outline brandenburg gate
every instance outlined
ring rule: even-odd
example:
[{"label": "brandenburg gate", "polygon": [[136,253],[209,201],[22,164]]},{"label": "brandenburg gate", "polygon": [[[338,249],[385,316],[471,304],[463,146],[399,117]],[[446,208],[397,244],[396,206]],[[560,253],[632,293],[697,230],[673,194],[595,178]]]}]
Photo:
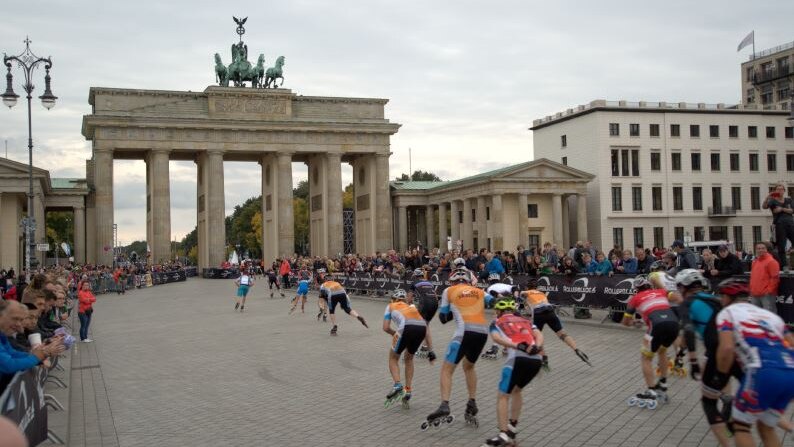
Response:
[{"label": "brandenburg gate", "polygon": [[113,179],[114,159],[133,159],[146,161],[146,228],[152,263],[169,258],[171,235],[169,160],[193,160],[197,165],[197,207],[199,268],[218,267],[225,259],[224,161],[251,161],[261,164],[261,179],[250,179],[262,185],[263,249],[265,263],[294,252],[293,177],[292,162],[304,162],[309,166],[310,248],[312,255],[335,255],[343,251],[343,224],[341,163],[350,163],[353,168],[356,250],[362,254],[392,248],[392,230],[389,185],[390,136],[396,133],[400,126],[384,118],[385,99],[302,96],[282,88],[252,88],[212,86],[201,92],[90,88],[89,99],[93,112],[83,118],[82,133],[92,144],[93,156],[89,164],[88,180],[91,189],[86,208],[88,227],[86,242],[89,262],[111,265],[114,215]]}]

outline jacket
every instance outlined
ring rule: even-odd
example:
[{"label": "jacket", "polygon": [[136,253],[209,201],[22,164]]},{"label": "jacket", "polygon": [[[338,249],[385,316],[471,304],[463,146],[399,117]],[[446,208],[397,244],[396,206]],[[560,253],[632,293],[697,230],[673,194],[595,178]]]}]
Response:
[{"label": "jacket", "polygon": [[613,267],[611,262],[609,260],[605,259],[605,260],[601,262],[596,264],[595,271],[593,272],[599,275],[606,275],[610,272],[613,271]]},{"label": "jacket", "polygon": [[489,274],[493,273],[504,274],[505,270],[499,258],[498,259],[495,255],[486,265],[485,269]]},{"label": "jacket", "polygon": [[636,274],[638,267],[638,263],[637,259],[633,257],[627,260],[622,260],[623,272],[621,273],[630,274]]},{"label": "jacket", "polygon": [[10,344],[8,339],[5,334],[0,333],[0,374],[6,375],[11,374],[31,368],[39,364],[40,362],[39,358],[34,355],[16,350]]},{"label": "jacket", "polygon": [[89,291],[82,290],[78,292],[79,308],[79,313],[85,313],[87,310],[92,309],[92,306],[96,299],[93,293]]},{"label": "jacket", "polygon": [[744,273],[744,268],[742,263],[736,255],[732,253],[729,253],[724,259],[718,256],[715,260],[714,265],[715,269],[719,271],[717,277],[724,278]]},{"label": "jacket", "polygon": [[765,254],[756,258],[752,263],[750,279],[750,295],[754,297],[760,297],[769,295],[776,296],[778,290],[780,269],[777,261],[770,253]]}]

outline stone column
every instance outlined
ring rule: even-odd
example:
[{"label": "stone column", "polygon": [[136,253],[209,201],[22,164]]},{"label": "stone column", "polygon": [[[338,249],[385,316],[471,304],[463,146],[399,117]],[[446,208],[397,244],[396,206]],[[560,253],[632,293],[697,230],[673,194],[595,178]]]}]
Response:
[{"label": "stone column", "polygon": [[519,194],[517,199],[518,203],[517,205],[518,211],[518,243],[521,245],[527,246],[528,242],[528,202],[526,194]]},{"label": "stone column", "polygon": [[278,241],[279,245],[278,254],[281,258],[291,256],[294,252],[294,223],[292,173],[292,153],[279,153],[277,157],[278,175],[277,191],[278,203]]},{"label": "stone column", "polygon": [[439,230],[438,235],[438,242],[440,253],[445,253],[448,251],[447,240],[448,233],[447,230],[447,204],[441,201],[438,208],[438,217],[439,221],[438,226]]},{"label": "stone column", "polygon": [[487,221],[486,200],[486,196],[480,196],[476,198],[477,210],[476,212],[477,222],[476,221],[478,236],[478,245],[477,249],[482,248],[488,248],[487,241],[488,237],[487,230]]},{"label": "stone column", "polygon": [[427,236],[426,246],[428,250],[432,249],[436,246],[435,235],[435,216],[434,207],[431,205],[427,205],[425,210],[426,230],[426,238]]},{"label": "stone column", "polygon": [[498,194],[492,196],[491,217],[492,249],[495,251],[500,251],[508,249],[513,251],[514,247],[504,247],[504,230],[502,225],[503,217],[503,206],[502,195]]},{"label": "stone column", "polygon": [[112,265],[113,251],[113,230],[114,218],[113,195],[113,151],[109,149],[100,149],[94,148],[94,176],[96,216],[96,263],[102,265]]},{"label": "stone column", "polygon": [[474,199],[463,199],[463,210],[462,237],[464,249],[477,249],[473,245],[473,221],[472,210],[474,206]]},{"label": "stone column", "polygon": [[74,237],[73,255],[75,262],[82,265],[86,263],[86,234],[85,207],[73,207]]},{"label": "stone column", "polygon": [[5,269],[12,268],[19,274],[24,266],[24,248],[20,252],[20,237],[24,238],[23,230],[20,229],[20,223],[23,215],[22,210],[22,204],[23,196],[12,193],[0,193],[0,228],[3,228],[0,232],[0,266]]},{"label": "stone column", "polygon": [[411,241],[411,246],[415,246],[417,241],[419,241],[427,247],[429,247],[428,240],[427,224],[426,226],[427,219],[427,215],[424,208],[416,207],[416,215],[417,217],[415,221],[416,235],[416,239]]},{"label": "stone column", "polygon": [[328,212],[327,216],[328,256],[336,256],[344,251],[343,240],[343,215],[342,196],[343,192],[341,174],[341,154],[337,153],[326,153],[327,165],[327,193]]},{"label": "stone column", "polygon": [[563,237],[562,226],[563,222],[562,213],[562,199],[561,194],[552,194],[552,218],[553,242],[558,248],[563,246],[562,235]]},{"label": "stone column", "polygon": [[389,186],[389,153],[376,154],[376,168],[373,174],[376,176],[375,195],[376,196],[375,203],[374,218],[376,221],[376,234],[375,238],[376,244],[373,251],[385,251],[392,248],[395,245],[392,240],[392,228],[391,205]]},{"label": "stone column", "polygon": [[151,261],[156,264],[169,260],[171,252],[170,248],[171,242],[170,197],[169,150],[152,150],[150,154],[151,186],[151,197],[150,201],[152,221],[152,238],[149,242],[152,253]]},{"label": "stone column", "polygon": [[460,201],[452,200],[450,204],[450,233],[452,244],[453,249],[455,249],[457,241],[461,239],[461,225],[459,217],[460,209]]},{"label": "stone column", "polygon": [[398,242],[395,248],[399,251],[405,250],[407,246],[408,236],[408,209],[404,206],[399,206],[398,209]]},{"label": "stone column", "polygon": [[563,248],[567,251],[570,245],[572,245],[570,239],[570,230],[569,207],[569,196],[563,196],[562,201],[562,222],[563,220],[562,229],[563,233],[562,237],[563,243]]},{"label": "stone column", "polygon": [[198,168],[198,232],[199,264],[200,268],[217,268],[226,258],[225,217],[224,179],[223,160],[223,151],[209,150],[200,153],[197,160]]},{"label": "stone column", "polygon": [[578,239],[583,241],[588,240],[587,229],[587,210],[586,201],[587,199],[585,194],[577,194],[577,219]]}]

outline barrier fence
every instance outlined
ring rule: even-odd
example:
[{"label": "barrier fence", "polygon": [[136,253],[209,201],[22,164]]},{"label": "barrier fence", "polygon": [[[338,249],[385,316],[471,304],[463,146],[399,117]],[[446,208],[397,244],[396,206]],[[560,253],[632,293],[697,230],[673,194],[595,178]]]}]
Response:
[{"label": "barrier fence", "polygon": [[36,367],[15,374],[3,393],[0,397],[0,414],[14,422],[23,431],[31,446],[35,446],[48,439],[47,420],[47,411],[44,390],[44,386],[48,373],[44,368]]}]

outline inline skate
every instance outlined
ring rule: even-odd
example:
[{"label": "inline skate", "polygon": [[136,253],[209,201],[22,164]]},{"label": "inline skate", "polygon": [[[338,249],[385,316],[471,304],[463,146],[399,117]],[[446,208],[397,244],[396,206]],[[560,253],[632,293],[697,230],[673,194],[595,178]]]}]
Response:
[{"label": "inline skate", "polygon": [[478,420],[476,416],[478,412],[478,408],[474,399],[469,399],[467,403],[464,418],[467,424],[473,425],[477,428],[479,425]]},{"label": "inline skate", "polygon": [[592,365],[590,361],[589,362],[589,357],[582,351],[578,349],[574,349],[576,350],[574,351],[579,358],[587,364],[592,367]]},{"label": "inline skate", "polygon": [[416,358],[427,358],[429,350],[428,346],[426,345],[422,345],[415,355]]},{"label": "inline skate", "polygon": [[485,441],[485,442],[481,447],[506,446],[511,446],[515,445],[515,443],[506,432],[500,432],[499,434]]},{"label": "inline skate", "polygon": [[403,399],[406,394],[403,386],[399,384],[395,384],[392,390],[387,394],[386,399],[384,406],[387,409],[391,407],[394,403]]},{"label": "inline skate", "polygon": [[338,330],[337,325],[335,325],[331,328],[330,333],[331,336],[336,336]]},{"label": "inline skate", "polygon": [[411,392],[408,388],[406,388],[402,400],[402,408],[406,410],[410,408],[409,402],[411,398],[412,393]]},{"label": "inline skate", "polygon": [[499,350],[497,345],[492,345],[488,350],[481,354],[481,358],[485,359],[494,360],[497,358],[497,353],[498,355]]},{"label": "inline skate", "polygon": [[420,427],[422,431],[426,430],[430,427],[439,427],[442,423],[451,424],[454,420],[454,416],[450,414],[449,404],[445,402],[441,404],[437,410],[427,416],[427,420],[422,423]]},{"label": "inline skate", "polygon": [[659,403],[659,396],[656,390],[650,388],[643,393],[638,393],[634,396],[630,397],[627,402],[629,407],[636,406],[639,408],[646,408],[650,410],[656,409]]}]

